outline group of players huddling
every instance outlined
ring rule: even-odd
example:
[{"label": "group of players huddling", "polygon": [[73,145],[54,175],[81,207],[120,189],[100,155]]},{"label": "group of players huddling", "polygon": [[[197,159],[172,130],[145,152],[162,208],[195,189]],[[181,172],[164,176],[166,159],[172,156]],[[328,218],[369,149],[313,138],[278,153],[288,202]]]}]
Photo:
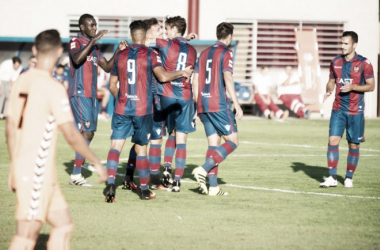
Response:
[{"label": "group of players huddling", "polygon": [[[104,30],[97,33],[97,24],[93,16],[84,13],[79,20],[80,34],[70,40],[69,46],[72,78],[67,95],[63,86],[51,77],[56,62],[61,56],[63,51],[59,33],[55,30],[42,31],[36,38],[33,53],[37,55],[37,67],[22,75],[12,88],[7,118],[7,141],[12,163],[9,178],[9,188],[16,192],[17,199],[16,212],[17,230],[9,249],[33,249],[43,223],[47,220],[52,226],[47,249],[68,249],[73,225],[65,200],[57,182],[55,166],[55,152],[58,127],[76,152],[73,172],[70,178],[70,185],[91,186],[80,174],[85,158],[92,162],[101,182],[107,181],[106,202],[115,202],[116,189],[115,182],[120,153],[127,138],[132,137],[133,146],[130,150],[125,179],[123,184],[127,189],[141,190],[141,199],[146,200],[154,199],[156,195],[150,190],[164,190],[179,192],[186,162],[186,148],[187,134],[195,131],[195,121],[197,117],[203,122],[208,142],[205,164],[194,169],[193,174],[202,193],[212,196],[229,195],[218,186],[217,177],[219,164],[236,149],[239,143],[235,118],[240,119],[243,113],[236,96],[233,79],[233,53],[228,47],[231,43],[233,34],[233,24],[221,22],[216,29],[217,40],[214,45],[201,52],[197,62],[197,51],[187,42],[197,36],[191,33],[185,39],[186,24],[185,19],[179,16],[167,18],[165,22],[166,39],[162,39],[163,31],[157,19],[140,20],[130,23],[131,45],[122,40],[109,62],[104,58],[95,42],[108,32]],[[352,179],[359,157],[359,143],[364,141],[364,92],[373,91],[374,83],[372,66],[367,59],[356,54],[357,34],[353,32],[342,34],[343,55],[334,59],[331,65],[330,81],[327,85],[325,99],[330,95],[336,83],[337,88],[330,128],[330,137],[327,157],[330,175],[320,186],[327,187],[336,187],[336,168],[339,157],[338,144],[345,128],[350,148],[345,186],[352,187]],[[116,100],[115,109],[112,119],[111,147],[108,154],[106,170],[89,146],[96,130],[98,112],[96,96],[97,65],[107,72],[111,72],[110,91]],[[166,130],[169,135],[165,145],[164,170],[160,181],[161,147]],[[140,181],[140,188],[135,184],[133,177],[136,167]],[[173,179],[171,165],[175,154],[175,170]],[[227,93],[235,108],[235,116],[231,110]],[[209,189],[206,184],[207,175],[209,180]],[[149,157],[147,146],[150,142]]]},{"label": "group of players huddling", "polygon": [[[232,76],[233,54],[228,48],[232,40],[233,26],[228,23],[221,23],[217,28],[217,42],[213,46],[201,53],[197,63],[197,52],[187,41],[197,36],[193,33],[189,34],[187,39],[183,37],[186,30],[186,20],[178,16],[165,19],[165,28],[167,39],[163,39],[163,31],[157,19],[137,20],[130,23],[131,45],[122,40],[112,58],[108,62],[101,54],[95,42],[108,32],[103,30],[96,34],[96,21],[91,15],[85,14],[80,19],[81,34],[71,39],[69,46],[72,63],[73,80],[69,88],[70,102],[78,128],[83,134],[89,145],[93,137],[97,122],[96,94],[96,83],[93,76],[98,63],[106,72],[111,72],[109,88],[116,101],[112,122],[111,146],[107,159],[107,175],[106,202],[114,202],[116,193],[115,182],[116,174],[119,163],[119,157],[127,138],[132,137],[133,146],[130,151],[124,182],[125,189],[141,190],[141,199],[154,199],[156,194],[150,190],[164,190],[179,192],[186,161],[186,143],[188,134],[195,131],[196,108],[205,127],[209,142],[207,160],[203,166],[195,169],[193,173],[198,182],[203,193],[211,195],[228,195],[217,184],[218,165],[238,146],[237,129],[234,114],[230,110],[227,99],[226,90],[235,106],[237,119],[243,116],[236,95]],[[81,169],[85,158],[76,152],[73,172],[70,178],[70,184],[87,186],[91,185],[81,176]],[[160,181],[160,172],[162,139],[166,131],[169,135],[165,149],[165,167]],[[135,184],[133,177],[136,168],[140,182],[140,188]],[[173,157],[175,157],[175,171],[173,177],[171,165]],[[205,185],[208,172],[210,177],[210,189]],[[148,158],[147,146],[151,142]],[[190,79],[194,69],[192,85]],[[225,143],[221,144],[221,137],[225,139]]]}]

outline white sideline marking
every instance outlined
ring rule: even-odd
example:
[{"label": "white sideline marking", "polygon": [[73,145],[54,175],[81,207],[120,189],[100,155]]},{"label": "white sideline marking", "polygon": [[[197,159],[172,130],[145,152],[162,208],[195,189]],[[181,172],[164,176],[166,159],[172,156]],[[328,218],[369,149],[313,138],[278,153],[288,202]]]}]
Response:
[{"label": "white sideline marking", "polygon": [[[286,190],[273,188],[257,187],[250,186],[246,186],[231,184],[220,184],[220,186],[225,186],[235,188],[244,189],[257,190],[261,190],[268,191],[285,193],[300,194],[317,195],[322,196],[343,197],[350,198],[371,199],[380,200],[380,197],[362,196],[346,195],[330,193],[324,193],[312,192],[300,191]],[[86,164],[85,163],[82,167],[90,171],[94,172],[95,170],[92,165]],[[182,178],[181,182],[184,183],[196,184],[198,182],[194,181],[190,181],[184,180]],[[125,177],[124,176],[126,175],[119,173],[116,174],[116,175]],[[139,177],[137,176],[133,176],[137,178]],[[105,162],[107,161],[103,161],[101,162]]]},{"label": "white sideline marking", "polygon": [[[282,146],[287,147],[306,148],[310,148],[323,149],[327,150],[327,145],[324,147],[315,146],[309,145],[297,144],[277,143],[256,142],[248,141],[239,141],[240,144],[262,145],[271,146]],[[376,149],[372,149],[360,148],[360,152],[361,151],[380,152],[380,150]],[[192,141],[202,141],[207,142],[207,140],[205,139],[188,138],[187,140]],[[102,136],[111,136],[107,134],[103,134],[100,133],[95,135]],[[348,151],[348,147],[343,147],[339,149],[342,150]]]}]

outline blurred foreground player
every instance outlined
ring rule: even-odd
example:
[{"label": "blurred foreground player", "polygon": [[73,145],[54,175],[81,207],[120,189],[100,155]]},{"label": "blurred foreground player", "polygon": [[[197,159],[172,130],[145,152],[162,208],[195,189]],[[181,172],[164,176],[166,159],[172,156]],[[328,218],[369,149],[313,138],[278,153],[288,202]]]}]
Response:
[{"label": "blurred foreground player", "polygon": [[331,63],[330,68],[330,79],[326,86],[326,93],[323,100],[325,100],[330,96],[336,84],[334,101],[330,120],[329,133],[329,139],[327,155],[327,162],[329,170],[329,177],[322,183],[320,183],[320,187],[337,187],[337,169],[339,158],[339,144],[345,129],[349,150],[347,158],[347,167],[344,186],[349,188],[353,186],[352,178],[357,166],[359,158],[359,149],[360,143],[365,141],[364,134],[364,92],[370,92],[374,90],[375,86],[373,68],[369,60],[355,52],[358,41],[358,35],[352,31],[347,31],[342,34],[341,43],[342,55],[334,58]]},{"label": "blurred foreground player", "polygon": [[[243,112],[238,102],[236,94],[232,75],[233,71],[233,52],[227,47],[231,44],[234,26],[229,23],[222,23],[217,26],[216,34],[218,39],[215,44],[202,52],[194,70],[193,85],[195,100],[197,104],[197,112],[204,126],[208,142],[208,149],[206,155],[206,160],[203,165],[194,169],[193,173],[203,193],[213,196],[224,196],[229,194],[218,187],[217,181],[218,165],[230,154],[236,149],[239,144],[237,126],[233,113],[229,107],[226,93],[226,89],[236,109],[236,118],[241,119]],[[206,176],[209,175],[210,189],[208,190],[206,184]],[[221,145],[221,136],[226,141]]]},{"label": "blurred foreground player", "polygon": [[65,200],[57,182],[55,163],[55,158],[57,138],[57,128],[60,129],[68,143],[78,152],[93,162],[101,183],[106,180],[106,172],[99,160],[89,149],[86,142],[74,126],[72,114],[65,88],[52,77],[54,67],[63,50],[59,34],[57,30],[46,30],[36,37],[33,52],[37,56],[38,62],[35,68],[30,69],[15,82],[12,88],[8,111],[6,132],[9,152],[11,160],[11,166],[8,185],[10,189],[16,192],[17,201],[15,217],[17,222],[17,230],[8,249],[33,249],[40,230],[43,224],[47,220],[51,226],[51,232],[47,245],[47,249],[70,249],[70,235],[73,229],[73,223]]}]

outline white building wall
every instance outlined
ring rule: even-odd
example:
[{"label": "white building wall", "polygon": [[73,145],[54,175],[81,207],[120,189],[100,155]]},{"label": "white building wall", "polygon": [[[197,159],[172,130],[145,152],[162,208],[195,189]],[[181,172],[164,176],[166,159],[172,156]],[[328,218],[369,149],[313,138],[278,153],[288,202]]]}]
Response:
[{"label": "white building wall", "polygon": [[[215,27],[221,22],[225,21],[240,20],[307,21],[345,22],[345,30],[355,30],[359,36],[359,41],[357,52],[368,58],[373,63],[376,79],[378,66],[377,57],[379,50],[379,0],[247,0],[238,0],[234,1],[220,0],[200,0],[199,27],[199,35],[201,40],[215,40]],[[0,11],[0,36],[23,37],[33,37],[42,30],[52,28],[58,29],[63,37],[69,37],[69,16],[87,13],[97,16],[121,17],[123,16],[160,17],[168,15],[179,15],[187,18],[188,0],[162,0],[158,1],[148,0],[110,0],[106,1],[102,0],[85,1],[73,0],[60,1],[48,0],[0,0],[0,5],[4,7]],[[366,116],[371,117],[376,117],[377,94],[377,83],[376,91],[366,94]],[[325,117],[329,117],[333,97],[324,105]],[[321,79],[323,84],[328,80],[328,72],[323,69]]]}]

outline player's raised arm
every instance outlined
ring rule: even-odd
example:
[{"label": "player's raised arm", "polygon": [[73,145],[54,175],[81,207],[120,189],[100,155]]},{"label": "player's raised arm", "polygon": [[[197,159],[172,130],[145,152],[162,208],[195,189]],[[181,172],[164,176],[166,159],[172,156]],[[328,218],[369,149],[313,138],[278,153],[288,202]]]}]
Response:
[{"label": "player's raised arm", "polygon": [[99,183],[103,182],[107,180],[107,174],[105,168],[100,162],[100,161],[96,155],[91,151],[83,137],[77,130],[72,122],[67,122],[60,125],[59,124],[59,128],[62,132],[65,138],[68,143],[74,150],[94,164],[94,166],[99,177],[98,181]]},{"label": "player's raised arm", "polygon": [[[81,64],[86,58],[87,56],[90,52],[96,41],[100,39],[103,35],[108,33],[108,30],[102,30],[92,39],[90,41],[83,49],[72,49],[73,47],[75,48],[76,46],[76,41],[74,40],[72,40],[69,46],[70,46],[71,50],[70,51],[71,57],[74,63],[77,65]],[[94,24],[93,24],[92,23],[88,25],[95,25],[96,27],[96,23]]]},{"label": "player's raised arm", "polygon": [[232,73],[229,71],[224,71],[223,74],[224,79],[226,87],[226,89],[231,99],[234,104],[236,111],[236,115],[235,115],[237,119],[241,119],[243,115],[243,112],[241,108],[237,98],[233,80]]},{"label": "player's raised arm", "polygon": [[194,39],[197,39],[198,37],[199,36],[195,33],[189,33],[186,37],[187,40],[190,41]]},{"label": "player's raised arm", "polygon": [[125,49],[128,45],[128,43],[124,40],[119,43],[118,47],[114,53],[111,59],[107,61],[103,56],[99,61],[99,65],[104,71],[108,73],[111,72],[115,58],[116,54],[120,51]]}]

